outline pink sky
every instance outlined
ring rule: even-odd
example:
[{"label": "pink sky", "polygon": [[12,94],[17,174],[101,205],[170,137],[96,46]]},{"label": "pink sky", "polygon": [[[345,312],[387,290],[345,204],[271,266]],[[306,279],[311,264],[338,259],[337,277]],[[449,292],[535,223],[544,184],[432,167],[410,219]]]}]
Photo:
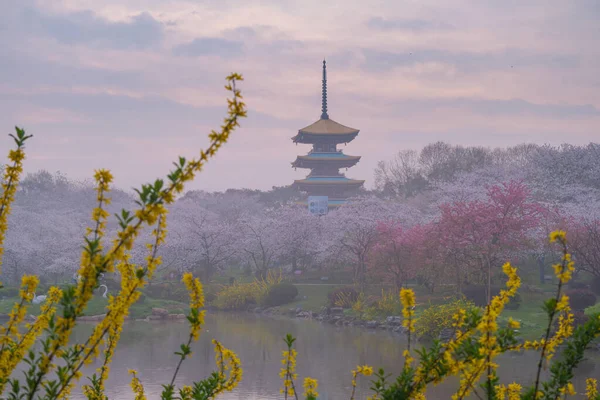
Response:
[{"label": "pink sky", "polygon": [[[128,188],[166,174],[177,155],[193,156],[206,142],[207,131],[218,125],[225,110],[223,79],[231,70],[241,72],[247,80],[242,85],[250,115],[216,159],[190,188],[209,190],[246,187],[262,189],[289,184],[307,173],[289,167],[296,155],[308,152],[308,146],[295,146],[290,139],[297,131],[320,117],[321,60],[328,58],[329,117],[362,131],[346,149],[347,154],[364,156],[346,175],[372,183],[374,166],[403,148],[417,149],[438,139],[454,144],[504,146],[525,142],[585,144],[600,138],[600,4],[597,0],[561,1],[468,0],[350,1],[114,0],[22,0],[4,5],[0,21],[0,130],[8,134],[16,123],[35,135],[28,149],[27,172],[43,169],[62,172],[75,179],[91,178],[94,168],[111,168],[120,187]],[[11,144],[6,136],[0,143],[2,153]]]}]

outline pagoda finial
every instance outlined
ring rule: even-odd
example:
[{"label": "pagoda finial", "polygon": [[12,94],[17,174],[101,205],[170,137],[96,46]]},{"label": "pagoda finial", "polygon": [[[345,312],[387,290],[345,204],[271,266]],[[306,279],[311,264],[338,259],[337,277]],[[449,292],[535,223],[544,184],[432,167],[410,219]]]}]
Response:
[{"label": "pagoda finial", "polygon": [[323,68],[322,89],[322,110],[321,119],[329,119],[329,117],[327,113],[327,87],[326,66],[326,62],[324,58],[323,63]]}]

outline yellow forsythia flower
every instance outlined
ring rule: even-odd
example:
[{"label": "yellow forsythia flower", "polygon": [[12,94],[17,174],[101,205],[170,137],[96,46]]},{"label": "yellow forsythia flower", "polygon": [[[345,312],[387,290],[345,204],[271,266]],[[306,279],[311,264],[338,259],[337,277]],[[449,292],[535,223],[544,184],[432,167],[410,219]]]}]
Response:
[{"label": "yellow forsythia flower", "polygon": [[304,396],[307,397],[311,396],[315,398],[319,397],[318,396],[317,387],[318,389],[318,381],[315,379],[308,377],[307,376],[304,380],[303,384],[304,390]]},{"label": "yellow forsythia flower", "polygon": [[586,381],[586,399],[589,400],[594,400],[596,399],[598,395],[597,384],[597,380],[592,378],[588,378]]},{"label": "yellow forsythia flower", "polygon": [[145,395],[143,386],[137,376],[137,372],[134,370],[129,369],[128,373],[133,376],[132,377],[131,384],[132,389],[135,394],[135,400],[146,400],[146,396]]}]

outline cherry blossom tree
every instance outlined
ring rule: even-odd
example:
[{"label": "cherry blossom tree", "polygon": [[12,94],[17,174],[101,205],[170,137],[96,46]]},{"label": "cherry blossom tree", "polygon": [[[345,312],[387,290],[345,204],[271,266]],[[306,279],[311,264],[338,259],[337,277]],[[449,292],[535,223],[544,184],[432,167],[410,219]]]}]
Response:
[{"label": "cherry blossom tree", "polygon": [[369,256],[377,242],[379,233],[378,226],[380,222],[395,221],[409,225],[413,225],[418,219],[418,212],[408,206],[383,200],[373,197],[352,198],[349,203],[334,212],[330,212],[324,220],[327,226],[328,231],[327,235],[333,239],[334,247],[338,247],[341,256],[352,261],[353,269],[353,280],[363,288],[366,281],[369,260]]},{"label": "cherry blossom tree", "polygon": [[171,228],[169,233],[172,245],[169,247],[167,263],[177,265],[183,270],[192,270],[206,282],[210,281],[216,272],[223,269],[236,253],[236,248],[235,244],[239,237],[237,226],[225,220],[215,213],[204,208],[197,199],[189,198],[177,201],[171,212],[170,220]]},{"label": "cherry blossom tree", "polygon": [[15,205],[9,221],[9,230],[6,239],[6,246],[11,250],[8,259],[9,272],[12,281],[17,281],[24,273],[34,273],[48,279],[55,283],[76,269],[79,264],[80,253],[78,244],[81,240],[85,231],[85,224],[72,213],[61,210],[54,210],[43,207],[43,201],[39,201],[41,207],[33,209]]},{"label": "cherry blossom tree", "polygon": [[391,221],[387,222],[380,222],[377,228],[378,234],[376,243],[373,247],[370,262],[371,269],[377,274],[381,275],[387,281],[392,280],[398,290],[405,284],[407,280],[415,278],[419,269],[424,266],[425,250],[425,241],[427,237],[427,228],[422,225],[416,225],[406,228],[396,221]]},{"label": "cherry blossom tree", "polygon": [[285,243],[282,239],[280,227],[281,227],[281,222],[276,213],[271,210],[266,210],[261,213],[246,214],[242,219],[239,226],[241,238],[237,243],[237,247],[240,252],[241,259],[254,271],[256,277],[261,278],[265,278],[269,270],[276,266],[283,256],[285,248]]},{"label": "cherry blossom tree", "polygon": [[321,253],[326,250],[326,246],[323,246],[324,240],[323,235],[323,231],[320,217],[311,214],[303,207],[296,205],[292,205],[284,207],[276,211],[276,217],[279,223],[278,228],[280,235],[282,250],[282,257],[283,261],[291,263],[292,269],[305,269],[317,263],[320,259]]},{"label": "cherry blossom tree", "polygon": [[[446,250],[448,260],[456,267],[456,281],[460,290],[462,283],[471,280],[482,283],[486,280],[489,287],[492,274],[492,267],[497,266],[524,246],[531,245],[529,232],[537,226],[540,215],[543,211],[539,204],[531,199],[529,190],[522,182],[512,181],[504,184],[492,186],[488,191],[486,200],[461,201],[441,206],[440,228],[442,233],[441,240]],[[465,272],[463,267],[468,267]]]}]

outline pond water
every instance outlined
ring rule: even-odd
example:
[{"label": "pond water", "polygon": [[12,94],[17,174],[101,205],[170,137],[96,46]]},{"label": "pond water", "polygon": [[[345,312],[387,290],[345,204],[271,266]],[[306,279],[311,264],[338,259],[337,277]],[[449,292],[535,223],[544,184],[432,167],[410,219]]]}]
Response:
[{"label": "pond water", "polygon": [[[281,355],[284,345],[282,338],[286,333],[292,333],[297,339],[299,385],[307,374],[319,381],[320,400],[349,399],[351,377],[350,372],[358,363],[384,367],[388,372],[396,374],[400,371],[406,342],[404,336],[384,331],[371,331],[359,328],[338,327],[313,321],[263,317],[250,314],[207,314],[201,338],[193,347],[194,355],[183,364],[177,382],[187,384],[207,376],[215,367],[212,339],[216,338],[239,355],[244,370],[243,381],[234,392],[222,395],[219,399],[280,399],[281,381],[279,377]],[[137,369],[149,399],[160,399],[161,384],[169,382],[174,371],[178,358],[173,354],[188,337],[188,324],[182,321],[168,322],[153,322],[131,321],[126,324],[112,364],[107,394],[111,400],[131,399],[130,377],[127,373],[128,369]],[[505,355],[501,361],[500,375],[503,382],[516,381],[525,384],[533,380],[536,354]],[[574,383],[578,390],[585,391],[585,377],[600,377],[597,356],[581,365]],[[427,399],[449,399],[458,382],[453,380],[428,390]],[[370,394],[368,378],[360,378],[357,399],[364,399]],[[93,325],[83,325],[75,332],[74,339],[80,342],[85,340]],[[82,399],[81,391],[73,393],[75,398]],[[92,365],[87,372],[92,372],[98,365]]]}]

